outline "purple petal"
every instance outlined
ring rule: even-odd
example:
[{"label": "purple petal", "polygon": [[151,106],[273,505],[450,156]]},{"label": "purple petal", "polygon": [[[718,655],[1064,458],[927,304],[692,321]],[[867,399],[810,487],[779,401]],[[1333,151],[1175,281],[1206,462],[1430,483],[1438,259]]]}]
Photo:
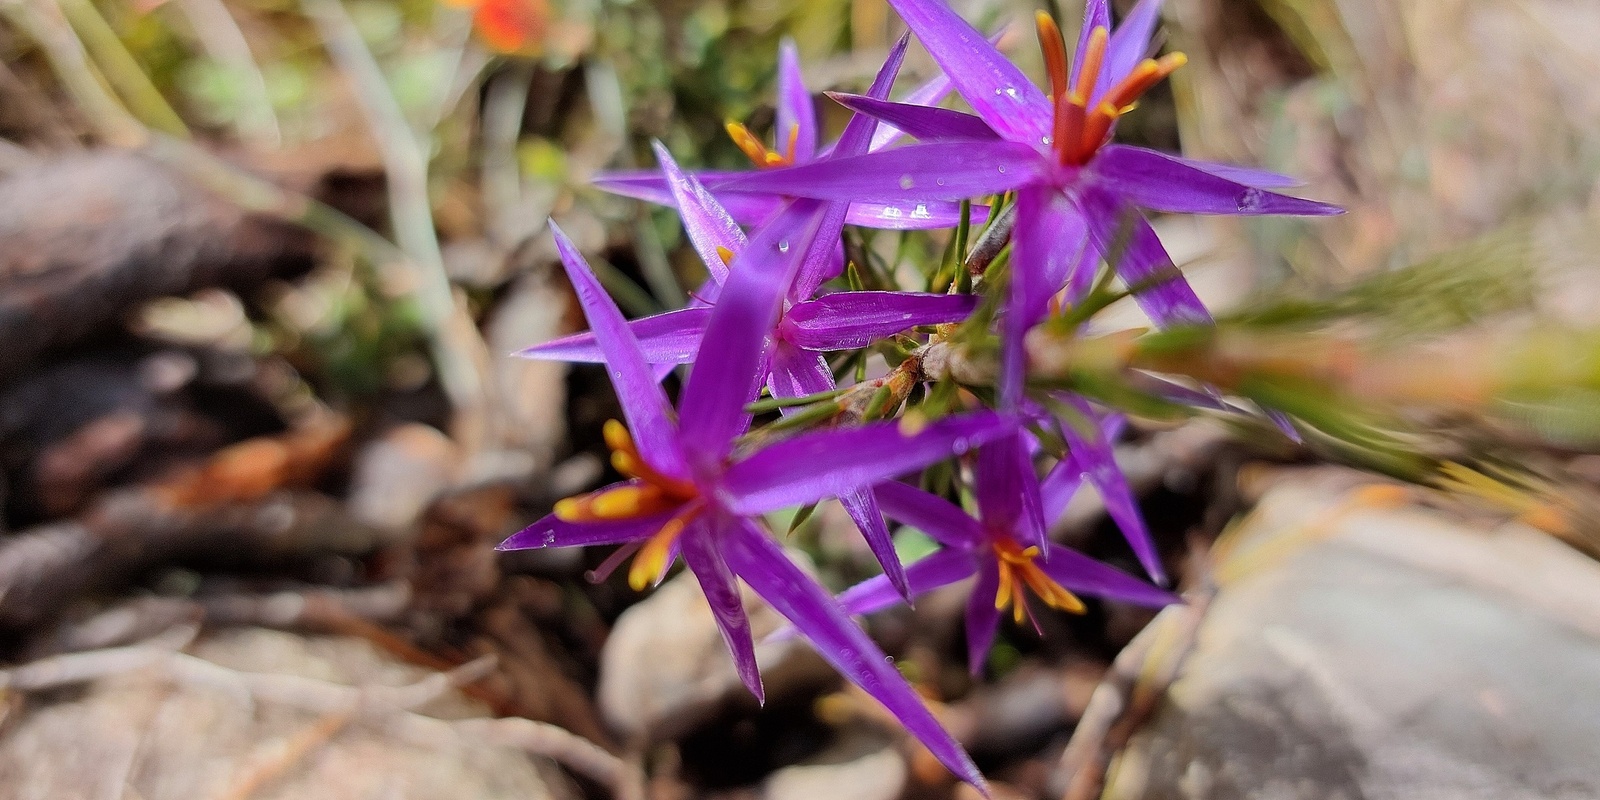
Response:
[{"label": "purple petal", "polygon": [[909,602],[912,595],[905,568],[901,563],[877,502],[872,491],[864,490],[842,495],[839,500],[862,534],[869,548],[884,570],[885,576],[896,590]]},{"label": "purple petal", "polygon": [[970,672],[975,676],[981,672],[997,632],[1001,613],[995,603],[999,585],[998,565],[992,554],[981,559],[977,571],[978,578],[968,598],[965,613],[965,620]]},{"label": "purple petal", "polygon": [[1088,223],[1093,244],[1107,259],[1126,284],[1135,290],[1134,299],[1158,327],[1191,324],[1212,324],[1211,316],[1165,251],[1154,231],[1138,211],[1107,192],[1089,187],[1079,198],[1080,207]]},{"label": "purple petal", "polygon": [[1039,149],[1049,134],[1053,111],[1048,98],[1014,65],[980,33],[941,0],[888,0],[950,78],[957,91],[991,127],[1009,140]]},{"label": "purple petal", "polygon": [[959,549],[970,549],[986,541],[987,537],[981,524],[964,511],[947,500],[903,483],[886,481],[873,488],[880,506],[889,517],[919,530],[948,548]]},{"label": "purple petal", "polygon": [[[847,213],[846,223],[857,226],[893,230],[920,230],[950,228],[959,224],[961,217],[958,202],[912,200],[897,202],[852,202]],[[719,188],[724,184],[754,173],[748,172],[724,172],[712,173],[702,171],[689,174],[702,182],[730,216],[741,225],[754,226],[769,220],[787,201],[784,195],[775,193],[732,191]],[[597,184],[615,193],[670,207],[677,207],[665,178],[657,173],[635,177],[626,173],[612,173],[609,178],[596,178]],[[987,207],[975,205],[972,209],[972,224],[981,224],[987,217]]]},{"label": "purple petal", "polygon": [[845,257],[842,240],[842,230],[847,218],[848,204],[841,202],[825,203],[814,237],[790,286],[786,297],[792,302],[803,300],[812,296],[822,284],[842,273],[845,263]]},{"label": "purple petal", "polygon": [[[774,397],[799,397],[834,389],[835,382],[825,360],[818,354],[801,350],[781,340],[774,347],[769,385]],[[863,535],[868,545],[897,589],[910,598],[904,568],[900,563],[876,500],[870,491],[860,491],[840,496],[840,502]],[[800,409],[784,408],[783,414],[796,412]]]},{"label": "purple petal", "polygon": [[[687,363],[693,360],[711,312],[710,307],[692,307],[633,320],[628,324],[646,361],[654,365]],[[515,355],[530,359],[593,363],[605,363],[607,359],[594,334],[590,332],[568,336],[518,351]]]},{"label": "purple petal", "polygon": [[1231,215],[1264,215],[1275,214],[1321,216],[1342,214],[1343,210],[1334,205],[1286,196],[1230,180],[1211,171],[1152,150],[1124,145],[1109,145],[1101,149],[1091,168],[1095,184],[1136,206],[1160,212]]},{"label": "purple petal", "polygon": [[1047,544],[1044,557],[1034,561],[1054,582],[1076,593],[1152,607],[1161,607],[1180,601],[1177,596],[1064,546]]},{"label": "purple petal", "polygon": [[566,547],[616,544],[640,540],[651,536],[670,520],[673,512],[666,512],[658,515],[628,520],[576,523],[561,520],[551,514],[507,538],[495,549],[505,551],[551,547]]},{"label": "purple petal", "polygon": [[1039,493],[1039,483],[1024,445],[1023,434],[1019,431],[1012,435],[996,439],[978,451],[974,492],[983,523],[992,529],[1007,530],[1025,545],[1041,545],[1045,539],[1044,523]]},{"label": "purple petal", "polygon": [[[719,540],[727,538],[727,534],[714,537],[705,520],[696,520],[693,527],[679,537],[685,562],[698,581],[734,662],[740,679],[759,702],[764,704],[765,695],[756,659],[749,620],[744,610],[739,590],[733,575],[718,548]],[[736,521],[723,519],[716,524],[737,525]],[[731,531],[733,537],[742,536],[742,531]]]},{"label": "purple petal", "polygon": [[[836,385],[826,361],[820,354],[801,350],[788,342],[780,341],[774,346],[768,383],[769,389],[774,397],[785,398],[802,397],[835,389]],[[797,408],[785,408],[780,411],[785,415],[798,412]]]},{"label": "purple petal", "polygon": [[816,202],[798,201],[790,205],[735,258],[734,266],[708,321],[701,346],[682,392],[680,406],[681,443],[702,470],[718,471],[729,452],[731,441],[748,426],[750,416],[744,406],[754,398],[765,381],[770,335],[784,297],[815,234],[822,208]]},{"label": "purple petal", "polygon": [[955,139],[968,140],[992,140],[1000,138],[980,117],[937,107],[921,106],[875,99],[847,93],[827,92],[827,96],[847,108],[890,125],[919,140]]},{"label": "purple petal", "polygon": [[[1073,63],[1070,73],[1073,87],[1077,85],[1084,65],[1083,60],[1092,33],[1095,28],[1105,28],[1109,33],[1112,28],[1108,0],[1086,0],[1083,19],[1080,28],[1078,41],[1072,57]],[[1102,61],[1102,69],[1098,80],[1102,82],[1106,80],[1106,72]],[[1092,103],[1088,108],[1093,108]]]},{"label": "purple petal", "polygon": [[1060,519],[1073,497],[1081,487],[1083,482],[1083,471],[1070,458],[1062,461],[1052,468],[1041,482],[1041,497],[1044,516],[1050,525]]},{"label": "purple petal", "polygon": [[1003,331],[1000,396],[1002,408],[1014,407],[1020,399],[1026,370],[1024,340],[1027,331],[1046,316],[1051,298],[1060,290],[1070,274],[1081,271],[1088,244],[1088,236],[1083,216],[1062,193],[1049,186],[1028,186],[1018,191],[1013,242],[1012,271]]},{"label": "purple petal", "polygon": [[805,349],[817,351],[832,351],[866,347],[885,337],[919,326],[958,322],[965,319],[976,305],[977,296],[877,291],[837,292],[795,305],[786,313],[782,328],[784,338]]},{"label": "purple petal", "polygon": [[[1060,519],[1073,496],[1081,486],[1085,469],[1080,461],[1070,455],[1055,465],[1041,482],[1041,495],[1042,507],[1047,526]],[[1116,442],[1126,424],[1126,418],[1120,414],[1107,414],[1100,420],[1101,440],[1109,446]]]},{"label": "purple petal", "polygon": [[[846,219],[848,224],[864,227],[891,230],[921,230],[950,228],[959,225],[962,217],[959,204],[945,201],[912,201],[900,203],[851,202]],[[971,225],[982,225],[987,219],[989,207],[974,204],[971,208]]]},{"label": "purple petal", "polygon": [[[830,156],[854,156],[868,152],[880,126],[875,119],[865,115],[854,115],[830,152]],[[904,34],[897,40],[866,94],[869,99],[883,100],[887,97],[902,64],[909,41],[909,34]]]},{"label": "purple petal", "polygon": [[[911,564],[906,570],[911,596],[916,597],[972,576],[979,565],[972,552],[959,548],[946,548],[933,553]],[[842,608],[851,615],[870,614],[903,602],[903,598],[883,574],[857,584],[841,593],[837,599]]]},{"label": "purple petal", "polygon": [[642,457],[658,470],[674,477],[687,477],[683,454],[678,445],[667,399],[621,312],[602,287],[568,237],[552,220],[550,226],[560,258],[602,352],[631,433]]},{"label": "purple petal", "polygon": [[[1109,514],[1119,527],[1142,565],[1153,580],[1159,583],[1166,582],[1164,570],[1155,544],[1146,526],[1126,478],[1117,465],[1110,444],[1098,436],[1086,437],[1075,426],[1062,424],[1061,428],[1069,448],[1069,458],[1073,466],[1092,483],[1100,494]],[[1080,407],[1087,414],[1092,414],[1086,403]]]},{"label": "purple petal", "polygon": [[836,158],[799,166],[748,173],[718,188],[744,192],[769,193],[827,200],[892,203],[939,200],[956,201],[1004,191],[1035,181],[1049,165],[1034,151],[1023,145],[1001,141],[938,141],[857,156]]},{"label": "purple petal", "polygon": [[[719,252],[719,248],[735,254],[741,252],[747,243],[747,238],[735,220],[697,179],[682,172],[665,147],[657,140],[652,145],[691,243],[710,274],[713,285],[719,287],[727,278],[727,267]],[[707,303],[715,300],[714,296],[701,296]]]},{"label": "purple petal", "polygon": [[1221,163],[1190,159],[1170,154],[1161,154],[1182,164],[1247,186],[1265,189],[1280,188],[1289,188],[1303,186],[1305,182],[1293,177],[1269,171]]},{"label": "purple petal", "polygon": [[[935,106],[941,103],[954,87],[947,74],[941,73],[908,93],[899,101],[906,104],[925,106]],[[904,135],[903,131],[888,125],[880,125],[874,134],[868,150],[874,152],[886,148]],[[991,45],[998,46],[1007,29],[1003,26],[988,38]]]},{"label": "purple petal", "polygon": [[727,507],[741,514],[752,515],[838,496],[879,483],[966,451],[1010,430],[1010,424],[988,411],[933,421],[916,432],[908,432],[904,420],[806,433],[774,444],[729,467],[723,479]]},{"label": "purple petal", "polygon": [[[608,192],[662,205],[673,206],[672,194],[667,177],[658,170],[627,170],[597,173],[590,180],[591,184]],[[696,170],[691,173],[696,179],[709,186],[739,175],[743,171],[717,170]]]},{"label": "purple petal", "polygon": [[1150,53],[1152,36],[1159,17],[1161,0],[1142,0],[1124,18],[1109,39],[1101,73],[1094,92],[1093,102],[1097,103],[1105,93],[1131,73],[1134,67]]},{"label": "purple petal", "polygon": [[957,777],[988,793],[984,779],[960,745],[944,730],[915,691],[871,639],[847,615],[826,591],[797,567],[762,532],[747,521],[741,535],[727,537],[727,560],[752,589],[788,620],[810,641],[817,652],[847,678],[880,702]]},{"label": "purple petal", "polygon": [[793,160],[797,163],[807,163],[815,157],[818,136],[815,108],[812,97],[804,85],[797,49],[792,39],[785,37],[780,46],[778,65],[778,98],[776,111],[775,150],[780,153],[786,152],[791,131],[798,130]]}]

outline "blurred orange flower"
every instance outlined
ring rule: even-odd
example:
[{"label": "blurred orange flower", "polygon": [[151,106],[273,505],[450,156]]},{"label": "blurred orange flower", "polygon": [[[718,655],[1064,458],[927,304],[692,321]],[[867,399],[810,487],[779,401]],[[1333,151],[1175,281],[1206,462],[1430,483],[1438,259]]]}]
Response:
[{"label": "blurred orange flower", "polygon": [[448,5],[474,9],[474,28],[486,46],[497,52],[507,54],[533,54],[540,50],[543,37],[549,26],[550,16],[547,0],[443,0]]}]

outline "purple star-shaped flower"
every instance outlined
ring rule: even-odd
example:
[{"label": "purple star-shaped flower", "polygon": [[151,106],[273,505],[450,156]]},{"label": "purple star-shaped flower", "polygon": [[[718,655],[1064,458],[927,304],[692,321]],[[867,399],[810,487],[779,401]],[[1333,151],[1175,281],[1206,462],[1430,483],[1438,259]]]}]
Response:
[{"label": "purple star-shaped flower", "polygon": [[972,198],[1009,190],[1017,193],[1010,287],[1004,333],[1002,394],[1017,392],[1023,363],[1022,334],[1047,314],[1051,300],[1065,287],[1067,303],[1077,302],[1090,287],[1096,263],[1105,258],[1135,292],[1135,298],[1158,325],[1209,322],[1210,316],[1173,263],[1140,210],[1220,215],[1327,215],[1341,213],[1338,207],[1267,191],[1296,184],[1291,178],[1266,172],[1195,161],[1142,148],[1109,143],[1118,118],[1132,110],[1140,96],[1186,61],[1182,54],[1146,59],[1160,0],[1142,0],[1113,34],[1106,0],[1088,0],[1075,60],[1070,69],[1060,33],[1047,14],[1037,20],[1052,90],[1045,95],[979,33],[939,0],[890,0],[978,116],[867,97],[836,96],[843,103],[929,142],[893,150],[748,174],[723,188],[817,198],[894,203]]},{"label": "purple star-shaped flower", "polygon": [[[1085,474],[1104,474],[1108,466],[1095,463],[1102,455],[1077,447],[1040,482],[1027,459],[1019,459],[1014,438],[1002,438],[982,447],[977,454],[973,490],[979,511],[976,518],[942,498],[901,483],[887,483],[874,488],[887,515],[922,530],[941,545],[941,549],[908,566],[907,574],[916,595],[977,575],[965,614],[970,669],[977,674],[995,637],[1002,611],[1009,606],[1018,625],[1032,617],[1026,596],[1031,593],[1048,607],[1077,613],[1084,609],[1078,593],[1156,607],[1178,601],[1175,595],[1044,538],[1030,544],[1024,530],[1029,526],[1023,498],[1033,493],[1041,498],[1046,519],[1058,519]],[[900,602],[898,596],[880,575],[841,593],[839,603],[852,614],[868,614]]]},{"label": "purple star-shaped flower", "polygon": [[[845,135],[831,146],[819,146],[819,128],[812,96],[803,83],[797,49],[787,38],[780,46],[774,144],[770,148],[742,124],[730,121],[726,125],[730,137],[759,171],[880,151],[895,143],[904,133],[890,126],[882,126],[858,147],[844,147]],[[962,219],[957,203],[919,200],[883,203],[864,200],[851,203],[845,216],[849,224],[874,228],[907,230],[955,227]],[[765,220],[788,199],[783,194],[761,191],[731,191],[724,188],[747,173],[743,171],[704,170],[693,173],[742,224],[754,225]],[[598,174],[591,182],[607,191],[663,205],[673,205],[676,200],[667,180],[653,171],[629,171]],[[952,82],[942,75],[910,92],[902,101],[919,105],[937,103],[950,93]],[[904,49],[903,41],[892,52],[889,60],[897,66]],[[981,222],[988,212],[984,206],[973,207],[972,218]],[[875,87],[870,96],[886,99],[890,86]]]},{"label": "purple star-shaped flower", "polygon": [[982,788],[983,779],[960,746],[945,732],[899,673],[822,587],[791,563],[756,520],[763,513],[851,493],[966,450],[1004,432],[1000,418],[988,413],[941,419],[916,428],[892,422],[803,434],[749,453],[734,453],[734,441],[751,423],[746,408],[765,376],[773,323],[825,211],[819,202],[798,201],[784,208],[736,257],[708,319],[702,346],[683,390],[677,419],[627,322],[564,234],[552,226],[558,251],[605,358],[628,423],[606,426],[613,464],[628,480],[557,504],[554,513],[506,540],[501,549],[621,543],[635,557],[628,577],[636,588],[659,580],[680,553],[700,584],[745,685],[759,698],[763,697],[750,631],[734,578],[740,578],[796,627],[840,672],[877,698],[957,776]]},{"label": "purple star-shaped flower", "polygon": [[[832,269],[827,266],[828,243],[836,241],[845,221],[842,202],[826,206],[816,237],[778,314],[766,383],[774,398],[802,397],[835,389],[835,382],[822,353],[868,346],[877,340],[917,326],[956,322],[965,318],[976,304],[975,296],[892,292],[841,292],[807,300]],[[691,241],[710,272],[710,278],[697,296],[697,305],[628,323],[650,364],[685,364],[696,358],[717,298],[729,274],[725,262],[739,257],[749,246],[736,221],[694,177],[683,173],[659,142],[654,147]],[[910,592],[890,537],[870,490],[848,493],[839,498],[896,586],[904,593]],[[524,357],[586,362],[605,362],[607,358],[592,332],[548,342],[520,352]],[[877,123],[868,116],[856,115],[836,145],[847,152],[862,152]],[[872,90],[886,93],[905,51],[906,39],[901,40],[880,72]]]}]

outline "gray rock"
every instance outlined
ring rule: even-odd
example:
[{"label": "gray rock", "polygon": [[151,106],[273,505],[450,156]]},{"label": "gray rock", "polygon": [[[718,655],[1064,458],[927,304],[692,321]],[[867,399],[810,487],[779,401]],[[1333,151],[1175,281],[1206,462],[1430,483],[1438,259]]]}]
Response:
[{"label": "gray rock", "polygon": [[[608,724],[626,739],[661,739],[679,735],[707,718],[731,701],[754,702],[740,681],[696,579],[685,571],[662,584],[652,595],[621,614],[602,650],[598,693],[599,707]],[[745,588],[743,597],[757,643],[756,652],[767,695],[770,701],[799,686],[815,684],[832,673],[802,640],[761,641],[783,623],[783,619]]]},{"label": "gray rock", "polygon": [[863,734],[846,737],[837,744],[805,762],[776,770],[761,783],[759,800],[895,800],[905,791],[908,778],[908,768],[903,754],[893,743],[881,738]]},{"label": "gray rock", "polygon": [[1600,566],[1549,537],[1518,525],[1470,524],[1418,505],[1384,508],[1377,492],[1349,491],[1349,476],[1324,477],[1277,485],[1217,548],[1219,590],[1199,627],[1197,640],[1154,718],[1132,739],[1109,776],[1106,798],[1123,799],[1271,798],[1275,800],[1590,798],[1600,796]]},{"label": "gray rock", "polygon": [[[400,800],[559,800],[570,796],[561,778],[551,783],[542,776],[544,767],[518,750],[485,746],[447,734],[425,743],[392,729],[382,718],[360,719],[344,714],[311,713],[225,683],[201,683],[147,670],[99,680],[82,691],[44,697],[11,720],[0,745],[0,794],[18,800],[133,796],[150,800],[250,797],[254,800],[338,800],[378,797]],[[421,680],[428,672],[393,660],[363,640],[344,637],[302,637],[280,632],[247,629],[224,633],[195,646],[196,656],[230,669],[283,676],[280,691],[302,691],[290,676],[361,686],[403,686]],[[423,710],[441,718],[481,717],[486,711],[452,691],[430,702]]]}]

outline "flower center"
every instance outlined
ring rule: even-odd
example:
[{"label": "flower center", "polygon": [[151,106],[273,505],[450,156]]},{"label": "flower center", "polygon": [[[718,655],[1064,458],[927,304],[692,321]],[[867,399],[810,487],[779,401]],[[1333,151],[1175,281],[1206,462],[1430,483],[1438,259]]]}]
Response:
[{"label": "flower center", "polygon": [[1089,107],[1102,69],[1110,33],[1103,25],[1092,29],[1084,52],[1079,54],[1081,63],[1076,82],[1070,85],[1064,41],[1058,27],[1048,13],[1041,11],[1036,14],[1036,26],[1051,84],[1054,119],[1051,143],[1061,165],[1080,166],[1087,163],[1106,142],[1116,121],[1135,108],[1140,97],[1188,61],[1184,53],[1171,53],[1159,59],[1145,59],[1095,103],[1093,109]]},{"label": "flower center", "polygon": [[612,452],[611,461],[614,468],[633,481],[626,484],[557,501],[553,510],[556,517],[564,521],[580,523],[637,519],[676,510],[675,514],[639,548],[629,572],[629,583],[636,590],[640,590],[663,577],[674,553],[677,540],[689,523],[707,507],[694,483],[663,475],[648,464],[639,453],[626,427],[616,420],[608,420],[603,427],[604,439]]},{"label": "flower center", "polygon": [[795,163],[795,155],[800,129],[798,124],[791,125],[788,135],[786,150],[782,153],[770,149],[743,124],[729,120],[725,125],[725,129],[732,140],[756,167],[764,169],[790,166]]},{"label": "flower center", "polygon": [[1037,546],[1023,548],[1009,537],[1001,536],[994,539],[993,548],[998,559],[999,583],[995,601],[995,609],[1003,609],[1010,604],[1014,621],[1019,624],[1032,615],[1026,604],[1023,587],[1029,589],[1049,607],[1073,613],[1083,613],[1085,608],[1082,602],[1072,593],[1047,575],[1034,561],[1041,554]]}]

